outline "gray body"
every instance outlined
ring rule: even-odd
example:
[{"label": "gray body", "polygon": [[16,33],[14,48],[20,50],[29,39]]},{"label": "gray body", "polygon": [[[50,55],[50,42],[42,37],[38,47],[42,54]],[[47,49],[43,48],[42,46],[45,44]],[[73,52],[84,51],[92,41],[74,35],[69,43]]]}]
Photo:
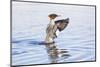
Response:
[{"label": "gray body", "polygon": [[66,19],[58,20],[57,21],[51,20],[47,27],[46,32],[47,36],[46,34],[46,40],[45,38],[46,43],[50,43],[54,42],[54,39],[57,38],[58,30],[60,32],[65,29],[69,22],[69,18]]},{"label": "gray body", "polygon": [[48,25],[47,29],[46,30],[46,35],[47,33],[46,38],[46,43],[49,43],[53,42],[54,38],[56,37],[56,33],[57,27],[54,22],[55,21],[51,21]]}]

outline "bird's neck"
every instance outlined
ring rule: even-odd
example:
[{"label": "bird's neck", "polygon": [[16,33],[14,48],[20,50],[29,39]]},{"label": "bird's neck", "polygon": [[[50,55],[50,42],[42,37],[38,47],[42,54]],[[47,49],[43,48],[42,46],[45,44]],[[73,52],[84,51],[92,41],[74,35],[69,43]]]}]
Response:
[{"label": "bird's neck", "polygon": [[53,25],[55,24],[54,20],[50,20],[50,24]]}]

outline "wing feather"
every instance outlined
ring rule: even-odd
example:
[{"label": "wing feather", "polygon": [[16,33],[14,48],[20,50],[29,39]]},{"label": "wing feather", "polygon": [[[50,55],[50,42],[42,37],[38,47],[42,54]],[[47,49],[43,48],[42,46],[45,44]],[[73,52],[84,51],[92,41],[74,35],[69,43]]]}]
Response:
[{"label": "wing feather", "polygon": [[60,31],[64,30],[67,26],[69,22],[69,18],[65,19],[55,21],[55,25],[56,24],[58,30]]}]

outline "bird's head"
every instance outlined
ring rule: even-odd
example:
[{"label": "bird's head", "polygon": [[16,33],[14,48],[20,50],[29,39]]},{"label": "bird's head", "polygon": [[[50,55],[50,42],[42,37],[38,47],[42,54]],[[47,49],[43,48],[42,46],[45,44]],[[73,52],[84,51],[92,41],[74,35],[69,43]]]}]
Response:
[{"label": "bird's head", "polygon": [[60,16],[61,15],[53,14],[49,14],[48,16],[50,19],[51,20],[55,19],[55,18]]}]

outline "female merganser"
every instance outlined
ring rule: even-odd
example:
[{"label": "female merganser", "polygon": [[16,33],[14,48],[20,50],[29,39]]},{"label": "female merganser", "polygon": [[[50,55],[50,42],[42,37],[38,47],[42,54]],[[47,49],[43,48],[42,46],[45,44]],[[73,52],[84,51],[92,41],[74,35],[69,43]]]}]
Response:
[{"label": "female merganser", "polygon": [[59,32],[60,32],[65,29],[69,22],[69,18],[55,21],[55,18],[60,16],[61,15],[54,14],[50,14],[48,17],[50,18],[50,22],[47,27],[46,32],[47,35],[46,36],[45,42],[48,43],[53,43],[55,38],[57,38]]}]

